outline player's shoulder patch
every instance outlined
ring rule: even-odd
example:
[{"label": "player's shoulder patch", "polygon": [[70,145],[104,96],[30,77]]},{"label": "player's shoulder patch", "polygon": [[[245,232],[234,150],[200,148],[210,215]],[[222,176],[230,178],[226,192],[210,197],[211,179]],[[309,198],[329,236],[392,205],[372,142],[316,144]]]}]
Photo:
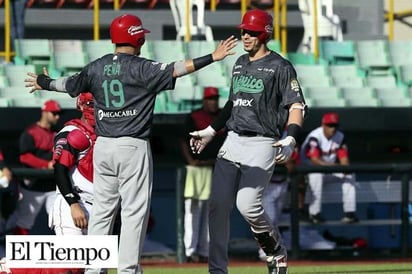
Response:
[{"label": "player's shoulder patch", "polygon": [[290,82],[291,91],[292,90],[296,92],[299,92],[301,88],[300,89],[300,85],[297,79],[293,78],[292,78]]}]

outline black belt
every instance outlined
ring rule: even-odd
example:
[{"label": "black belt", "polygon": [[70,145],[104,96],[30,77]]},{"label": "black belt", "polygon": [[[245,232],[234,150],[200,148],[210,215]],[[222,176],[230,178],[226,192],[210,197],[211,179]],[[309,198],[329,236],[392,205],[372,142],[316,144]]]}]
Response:
[{"label": "black belt", "polygon": [[240,132],[236,132],[239,136],[250,137],[262,136],[263,137],[269,137],[273,138],[274,137],[268,134],[264,134],[256,132],[250,131],[238,131]]}]

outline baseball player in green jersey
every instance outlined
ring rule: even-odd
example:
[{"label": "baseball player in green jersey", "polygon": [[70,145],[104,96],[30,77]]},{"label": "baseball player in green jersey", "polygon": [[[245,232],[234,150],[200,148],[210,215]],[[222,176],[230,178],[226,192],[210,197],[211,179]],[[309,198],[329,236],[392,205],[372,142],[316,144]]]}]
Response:
[{"label": "baseball player in green jersey", "polygon": [[[26,87],[31,87],[33,91],[41,89],[65,92],[74,97],[87,90],[93,93],[96,122],[96,140],[93,157],[94,173],[94,201],[88,229],[89,235],[106,235],[110,234],[116,211],[119,205],[121,206],[121,217],[122,223],[120,235],[118,273],[142,273],[140,258],[149,215],[153,177],[152,155],[148,138],[151,130],[156,95],[161,91],[173,89],[177,78],[193,72],[233,54],[232,50],[236,45],[237,39],[233,36],[219,43],[213,53],[197,58],[173,62],[169,64],[146,59],[138,56],[145,41],[145,34],[150,31],[143,27],[140,18],[134,15],[126,14],[113,19],[110,28],[111,41],[116,45],[114,53],[105,55],[87,65],[78,73],[72,76],[52,80],[46,73],[39,75],[29,73],[26,82]],[[87,269],[86,273],[99,273],[100,269]]]},{"label": "baseball player in green jersey", "polygon": [[[276,163],[283,163],[289,159],[294,149],[299,132],[303,122],[305,103],[295,71],[291,63],[275,52],[269,50],[266,45],[272,34],[272,16],[263,10],[250,10],[243,16],[240,28],[244,49],[247,53],[239,57],[235,63],[232,72],[232,80],[229,98],[218,118],[209,126],[203,130],[192,132],[191,145],[194,152],[200,153],[206,145],[222,127],[227,126],[228,135],[218,154],[213,175],[209,212],[210,245],[209,250],[209,274],[228,274],[228,246],[230,227],[230,214],[234,204],[249,225],[259,245],[266,254],[269,274],[287,274],[287,250],[283,244],[277,227],[273,226],[262,206],[263,193],[272,175]],[[285,137],[281,137],[287,124],[287,133]]]}]

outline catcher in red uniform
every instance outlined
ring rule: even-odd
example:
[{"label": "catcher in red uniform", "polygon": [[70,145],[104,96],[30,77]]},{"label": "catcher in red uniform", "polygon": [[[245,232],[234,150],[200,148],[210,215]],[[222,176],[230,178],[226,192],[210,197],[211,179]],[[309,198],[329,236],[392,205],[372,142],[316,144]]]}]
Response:
[{"label": "catcher in red uniform", "polygon": [[57,194],[53,209],[49,217],[51,228],[55,231],[56,235],[86,235],[89,214],[93,203],[93,148],[96,137],[94,130],[95,124],[93,102],[93,97],[91,93],[82,93],[77,100],[77,109],[83,113],[81,119],[74,119],[66,122],[64,128],[56,135],[54,143],[53,158],[55,162],[54,167],[54,175],[57,186]]}]

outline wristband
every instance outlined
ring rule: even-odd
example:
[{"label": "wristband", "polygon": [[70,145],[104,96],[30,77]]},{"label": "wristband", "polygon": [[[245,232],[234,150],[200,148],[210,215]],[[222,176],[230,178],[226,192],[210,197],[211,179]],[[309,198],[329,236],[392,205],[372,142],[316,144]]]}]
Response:
[{"label": "wristband", "polygon": [[196,70],[198,70],[214,62],[212,54],[209,54],[207,55],[193,59],[193,63],[195,71]]},{"label": "wristband", "polygon": [[78,203],[80,199],[79,195],[76,193],[69,193],[65,195],[64,194],[64,198],[69,205],[71,205],[75,203]]},{"label": "wristband", "polygon": [[301,128],[302,127],[297,124],[290,124],[287,126],[288,136],[292,136],[295,140],[297,140],[300,133]]},{"label": "wristband", "polygon": [[50,78],[50,77],[43,74],[38,75],[38,76],[36,81],[39,86],[43,89],[48,90],[50,90],[50,83],[51,83],[53,79]]}]

